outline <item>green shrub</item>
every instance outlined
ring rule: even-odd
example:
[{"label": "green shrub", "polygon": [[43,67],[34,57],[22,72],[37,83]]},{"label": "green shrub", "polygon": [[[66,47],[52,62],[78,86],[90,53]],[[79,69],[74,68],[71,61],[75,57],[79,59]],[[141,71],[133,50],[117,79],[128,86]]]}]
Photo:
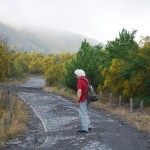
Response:
[{"label": "green shrub", "polygon": [[134,98],[134,104],[137,106],[139,106],[142,99],[144,102],[145,107],[146,106],[150,105],[150,96],[142,95],[140,95]]}]

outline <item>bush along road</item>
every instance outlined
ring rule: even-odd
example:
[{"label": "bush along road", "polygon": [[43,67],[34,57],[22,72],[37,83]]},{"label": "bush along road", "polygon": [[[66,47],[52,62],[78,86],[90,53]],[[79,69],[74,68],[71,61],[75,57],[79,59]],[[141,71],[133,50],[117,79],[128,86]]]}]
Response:
[{"label": "bush along road", "polygon": [[28,150],[32,149],[51,150],[150,150],[150,138],[149,134],[138,131],[119,117],[110,114],[102,110],[89,109],[89,115],[91,122],[92,126],[92,130],[87,133],[78,133],[78,129],[80,129],[80,122],[77,108],[75,104],[69,100],[57,95],[50,93],[45,92],[40,89],[45,85],[44,79],[39,78],[32,78],[25,84],[18,87],[12,88],[18,95],[28,105],[29,115],[29,124],[28,126],[29,130],[23,134],[19,135],[17,139],[9,141],[3,149],[6,150]]}]

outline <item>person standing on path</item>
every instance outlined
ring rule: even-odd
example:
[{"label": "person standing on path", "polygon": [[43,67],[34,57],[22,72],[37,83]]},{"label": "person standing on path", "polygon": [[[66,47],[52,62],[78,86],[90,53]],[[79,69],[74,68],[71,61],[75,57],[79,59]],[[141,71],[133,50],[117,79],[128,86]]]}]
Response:
[{"label": "person standing on path", "polygon": [[86,95],[88,88],[87,82],[89,82],[87,78],[84,76],[86,76],[84,71],[81,69],[76,69],[74,72],[74,73],[76,76],[78,80],[77,83],[77,106],[79,109],[79,116],[81,120],[81,123],[82,127],[79,131],[78,129],[78,132],[87,133],[88,133],[89,130],[91,130],[91,127],[89,118],[87,110],[88,109],[88,105],[87,100],[85,95]]}]

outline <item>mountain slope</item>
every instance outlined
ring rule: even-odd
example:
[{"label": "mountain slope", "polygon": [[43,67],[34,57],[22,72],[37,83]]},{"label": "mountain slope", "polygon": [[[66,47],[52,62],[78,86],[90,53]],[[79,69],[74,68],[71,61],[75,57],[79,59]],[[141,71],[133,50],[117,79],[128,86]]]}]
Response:
[{"label": "mountain slope", "polygon": [[8,37],[8,41],[11,48],[12,49],[16,48],[14,49],[17,51],[30,52],[34,51],[38,52],[42,52],[46,54],[50,54],[56,53],[67,52],[74,53],[78,51],[81,45],[81,43],[85,38],[91,45],[95,45],[99,44],[98,41],[94,40],[82,35],[73,33],[72,32],[64,31],[48,30],[50,31],[39,31],[33,30],[35,31],[24,29],[23,31],[21,30],[17,30],[9,26],[0,23],[0,35],[5,35],[3,36]]}]

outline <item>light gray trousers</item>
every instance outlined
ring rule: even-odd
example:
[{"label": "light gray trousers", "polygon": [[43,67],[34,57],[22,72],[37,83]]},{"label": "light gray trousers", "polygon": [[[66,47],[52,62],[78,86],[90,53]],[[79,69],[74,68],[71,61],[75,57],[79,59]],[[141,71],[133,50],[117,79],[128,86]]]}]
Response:
[{"label": "light gray trousers", "polygon": [[88,131],[88,128],[91,128],[90,122],[87,109],[88,109],[88,105],[86,100],[85,102],[81,102],[79,108],[79,114],[81,121],[83,131],[84,130]]}]

